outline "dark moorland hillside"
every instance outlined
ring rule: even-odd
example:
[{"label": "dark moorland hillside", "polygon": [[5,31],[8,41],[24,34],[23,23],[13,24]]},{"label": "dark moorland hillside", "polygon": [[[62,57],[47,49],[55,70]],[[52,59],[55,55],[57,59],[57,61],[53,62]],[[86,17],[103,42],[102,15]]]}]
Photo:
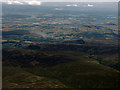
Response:
[{"label": "dark moorland hillside", "polygon": [[97,46],[95,47],[82,45],[68,44],[42,44],[40,45],[31,45],[23,49],[20,48],[16,49],[3,49],[3,88],[54,88],[103,88],[115,88],[119,87],[120,81],[119,82],[120,79],[119,74],[120,76],[119,67],[120,63],[118,60],[117,49],[114,48],[116,47],[107,47],[105,46],[101,47]]}]

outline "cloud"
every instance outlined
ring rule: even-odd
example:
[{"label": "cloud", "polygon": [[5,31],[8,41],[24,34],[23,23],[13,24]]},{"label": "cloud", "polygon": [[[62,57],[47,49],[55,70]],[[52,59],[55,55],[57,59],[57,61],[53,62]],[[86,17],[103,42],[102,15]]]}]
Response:
[{"label": "cloud", "polygon": [[31,5],[41,5],[41,1],[25,1],[26,4]]},{"label": "cloud", "polygon": [[2,3],[9,4],[24,5],[41,5],[43,3],[40,1],[34,1],[36,0],[32,1],[12,1],[8,0],[6,1],[2,1]]},{"label": "cloud", "polygon": [[63,10],[63,8],[55,8],[55,10]]},{"label": "cloud", "polygon": [[72,6],[77,7],[79,5],[75,4],[71,4],[73,5],[65,5],[69,7]]},{"label": "cloud", "polygon": [[95,5],[89,4],[88,3],[88,7],[93,7]]},{"label": "cloud", "polygon": [[22,2],[16,1],[9,1],[5,3],[9,4],[24,4]]}]

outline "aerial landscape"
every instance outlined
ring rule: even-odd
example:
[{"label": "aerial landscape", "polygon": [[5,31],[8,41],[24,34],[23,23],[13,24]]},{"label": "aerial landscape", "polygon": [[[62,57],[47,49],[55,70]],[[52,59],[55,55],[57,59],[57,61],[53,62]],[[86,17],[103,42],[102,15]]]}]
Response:
[{"label": "aerial landscape", "polygon": [[2,41],[1,39],[2,47],[2,82],[3,88],[119,88],[120,80],[120,66],[118,46],[119,35],[118,32],[118,3],[114,2],[101,2],[97,3],[93,2],[89,3],[85,2],[47,2],[35,3],[32,4],[27,2],[9,2],[7,3],[3,2],[2,9]]}]

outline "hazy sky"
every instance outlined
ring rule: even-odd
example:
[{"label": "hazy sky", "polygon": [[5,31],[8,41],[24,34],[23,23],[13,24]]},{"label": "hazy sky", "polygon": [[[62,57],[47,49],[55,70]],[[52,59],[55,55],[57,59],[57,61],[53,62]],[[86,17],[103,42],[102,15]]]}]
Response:
[{"label": "hazy sky", "polygon": [[120,0],[41,0],[42,1],[53,1],[51,2],[57,1],[64,2],[62,1],[66,2],[67,1],[67,2],[71,1],[75,2],[79,1],[80,2],[116,2],[120,1]]},{"label": "hazy sky", "polygon": [[1,1],[6,4],[10,4],[23,5],[41,5],[43,1],[44,2],[117,2],[120,0],[0,0]]},{"label": "hazy sky", "polygon": [[120,1],[120,0],[0,0],[1,1],[38,1],[51,2],[116,2]]}]

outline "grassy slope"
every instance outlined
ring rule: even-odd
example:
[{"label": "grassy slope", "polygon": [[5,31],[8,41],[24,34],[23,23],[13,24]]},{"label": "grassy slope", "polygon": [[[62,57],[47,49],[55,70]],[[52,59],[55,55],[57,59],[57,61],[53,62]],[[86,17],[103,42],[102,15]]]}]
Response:
[{"label": "grassy slope", "polygon": [[66,86],[57,80],[56,79],[52,79],[45,77],[38,76],[30,73],[28,72],[23,71],[21,68],[17,67],[4,67],[3,70],[4,70],[3,73],[3,88],[66,88]]},{"label": "grassy slope", "polygon": [[74,62],[64,63],[56,66],[43,68],[42,67],[32,68],[36,70],[36,71],[31,70],[33,69],[25,69],[28,71],[37,75],[44,76],[51,78],[53,78],[57,79],[66,85],[71,87],[84,88],[89,87],[90,89],[90,87],[94,88],[111,87],[118,87],[119,85],[119,81],[118,81],[120,73],[118,73],[120,72],[111,68],[100,64],[95,60],[89,59],[86,54],[81,53],[71,52],[58,52],[63,54],[65,55],[69,54],[69,58],[75,59],[74,60]]},{"label": "grassy slope", "polygon": [[[57,52],[51,51],[46,51],[47,55],[55,55],[59,56],[63,55],[67,58],[68,62],[65,62],[61,63],[51,66],[44,66],[38,65],[40,66],[26,67],[19,68],[8,66],[10,67],[4,67],[3,70],[3,87],[7,87],[11,88],[15,87],[23,87],[25,88],[30,87],[37,88],[53,88],[58,87],[62,88],[66,87],[83,88],[114,88],[119,87],[120,81],[119,75],[120,75],[119,71],[116,70],[107,66],[105,66],[101,64],[97,61],[95,59],[91,59],[89,58],[89,54],[80,52],[70,51],[55,51]],[[30,85],[32,84],[32,80],[34,81],[35,85]],[[42,80],[39,78],[43,78]],[[31,50],[32,51],[34,52],[34,50]],[[27,53],[27,50],[26,52],[23,53]],[[57,85],[59,86],[54,86]],[[30,49],[29,51],[30,53]],[[72,58],[72,62],[71,60]],[[70,59],[70,63],[69,61]],[[37,82],[36,80],[37,78]],[[45,54],[45,51],[44,52]],[[14,72],[11,72],[12,71]]]}]

